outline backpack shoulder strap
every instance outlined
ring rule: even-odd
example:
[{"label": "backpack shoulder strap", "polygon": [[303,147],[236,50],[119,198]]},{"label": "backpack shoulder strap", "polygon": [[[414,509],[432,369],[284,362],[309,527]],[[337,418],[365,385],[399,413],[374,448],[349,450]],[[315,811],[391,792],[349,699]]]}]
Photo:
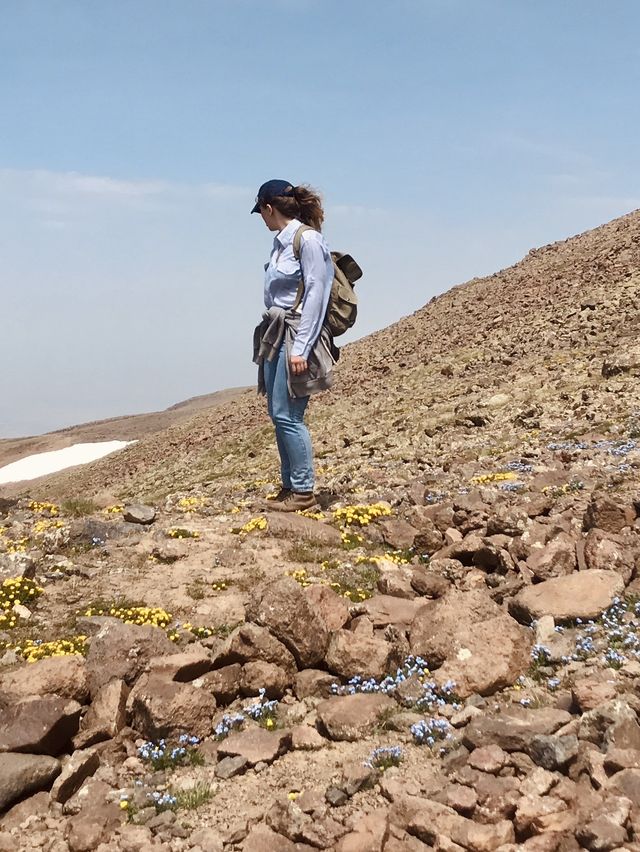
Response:
[{"label": "backpack shoulder strap", "polygon": [[292,245],[293,249],[294,257],[298,260],[300,256],[300,251],[302,235],[305,231],[311,231],[315,229],[307,225],[301,225],[296,231],[293,240]]},{"label": "backpack shoulder strap", "polygon": [[[300,251],[302,235],[305,231],[315,230],[311,227],[306,225],[301,225],[296,231],[292,243],[293,253],[296,260],[300,260]],[[297,310],[302,300],[304,293],[304,282],[301,269],[301,277],[297,292],[295,301],[292,310]]]}]

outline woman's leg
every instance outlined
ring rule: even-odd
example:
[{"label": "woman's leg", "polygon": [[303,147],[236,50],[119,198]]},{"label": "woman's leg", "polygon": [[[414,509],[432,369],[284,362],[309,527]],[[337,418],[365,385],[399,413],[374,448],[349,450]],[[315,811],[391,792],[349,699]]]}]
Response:
[{"label": "woman's leg", "polygon": [[309,397],[293,398],[288,395],[285,348],[283,345],[278,356],[272,387],[270,414],[275,425],[278,444],[282,446],[288,462],[288,471],[292,492],[312,492],[314,487],[313,453],[310,434],[303,420]]},{"label": "woman's leg", "polygon": [[267,396],[268,411],[270,418],[274,421],[276,441],[280,457],[282,488],[290,490],[292,489],[290,474],[290,464],[286,445],[279,430],[273,414],[273,400],[274,384],[279,362],[284,348],[283,346],[277,356],[271,361],[264,361],[264,377]]}]

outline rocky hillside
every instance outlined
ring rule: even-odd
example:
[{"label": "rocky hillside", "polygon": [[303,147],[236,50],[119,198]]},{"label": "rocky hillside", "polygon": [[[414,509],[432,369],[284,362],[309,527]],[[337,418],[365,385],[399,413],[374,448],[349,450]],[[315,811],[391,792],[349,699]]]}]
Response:
[{"label": "rocky hillside", "polygon": [[250,393],[138,442],[112,458],[49,479],[0,503],[0,816],[0,848],[73,852],[124,850],[406,852],[425,850],[640,850],[640,491],[640,367],[638,290],[640,283],[640,214],[634,213],[585,235],[533,252],[513,268],[451,290],[412,316],[344,350],[336,390],[313,402],[312,425],[319,466],[319,511],[284,517],[269,511],[268,495],[277,487],[275,451],[263,403]]}]

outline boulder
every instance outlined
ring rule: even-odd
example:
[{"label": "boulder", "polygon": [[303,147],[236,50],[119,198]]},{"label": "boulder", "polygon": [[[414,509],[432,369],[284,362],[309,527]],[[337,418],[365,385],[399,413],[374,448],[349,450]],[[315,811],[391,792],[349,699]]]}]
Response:
[{"label": "boulder", "polygon": [[0,758],[0,812],[4,811],[13,802],[27,795],[49,787],[61,770],[60,761],[53,757],[47,756],[17,753],[5,753]]},{"label": "boulder", "polygon": [[212,693],[219,704],[228,704],[237,696],[240,690],[240,685],[242,670],[242,666],[238,663],[234,663],[208,673],[201,678],[204,687]]},{"label": "boulder", "polygon": [[83,703],[89,698],[89,691],[84,657],[78,655],[53,657],[22,665],[18,668],[0,674],[0,691],[17,698],[39,695],[57,695]]},{"label": "boulder", "polygon": [[295,660],[292,654],[283,644],[275,638],[267,628],[250,623],[244,623],[235,629],[216,652],[213,658],[213,664],[215,668],[226,667],[236,663],[244,664],[251,661],[260,660],[275,664],[292,674],[296,672]]},{"label": "boulder", "polygon": [[204,687],[204,683],[178,683],[154,674],[144,674],[136,683],[129,696],[127,703],[131,726],[141,734],[149,739],[177,736],[185,732],[203,738],[211,733],[212,719],[216,709],[216,702],[213,694]]},{"label": "boulder", "polygon": [[535,585],[527,587],[509,602],[509,611],[519,620],[527,623],[540,618],[545,615],[550,615],[558,622],[579,618],[586,619],[595,618],[611,605],[613,599],[624,592],[624,582],[621,576],[614,571],[591,570],[578,572],[562,577],[557,577]]},{"label": "boulder", "polygon": [[331,636],[326,656],[326,663],[329,671],[347,679],[357,675],[365,677],[383,678],[388,672],[394,657],[394,648],[392,644],[377,636],[369,636],[358,634],[348,630],[336,630]]},{"label": "boulder", "polygon": [[114,737],[126,725],[126,703],[130,690],[122,680],[114,679],[99,689],[82,721],[81,730],[74,739],[74,748],[83,748]]},{"label": "boulder", "polygon": [[212,666],[211,653],[202,646],[195,644],[189,646],[186,651],[152,658],[149,662],[149,671],[177,682],[189,682],[208,672]]},{"label": "boulder", "polygon": [[151,506],[140,504],[129,504],[124,506],[122,517],[124,521],[135,524],[144,525],[149,525],[155,520],[156,514],[156,510]]},{"label": "boulder", "polygon": [[130,686],[150,662],[150,658],[175,654],[175,646],[167,637],[164,631],[156,627],[131,625],[126,624],[117,619],[108,619],[91,641],[86,661],[89,684],[92,697],[96,695],[101,687],[113,679],[123,680]]},{"label": "boulder", "polygon": [[437,667],[436,680],[442,683],[453,680],[457,694],[463,697],[476,693],[486,696],[510,684],[530,666],[530,653],[533,642],[532,636],[494,603],[482,589],[468,592],[452,591],[443,598],[427,603],[419,610],[411,626],[410,641],[412,654],[424,657],[432,667]]},{"label": "boulder", "polygon": [[265,690],[266,697],[270,699],[278,699],[282,697],[286,689],[292,685],[293,677],[291,673],[277,665],[267,662],[258,660],[246,663],[242,668],[240,683],[241,694],[247,696],[257,696],[261,689]]},{"label": "boulder", "polygon": [[567,533],[561,532],[544,546],[533,550],[527,560],[527,567],[538,580],[543,581],[556,577],[571,574],[577,566],[576,547],[574,539]]},{"label": "boulder", "polygon": [[334,527],[326,523],[294,513],[271,512],[267,515],[268,523],[267,530],[269,534],[279,537],[287,537],[295,541],[302,540],[324,545],[340,547],[342,543],[340,531]]},{"label": "boulder", "polygon": [[23,752],[56,756],[67,748],[72,738],[77,732],[82,708],[78,702],[58,696],[33,696],[9,705],[2,713],[0,720],[0,752]]},{"label": "boulder", "polygon": [[100,764],[98,751],[91,749],[76,750],[64,765],[61,773],[54,782],[51,792],[51,800],[63,803],[75,794],[85,780],[96,772]]},{"label": "boulder", "polygon": [[340,630],[349,620],[349,609],[344,599],[333,590],[327,586],[319,584],[313,584],[304,589],[304,595],[324,622],[328,631]]},{"label": "boulder", "polygon": [[360,608],[369,618],[375,628],[382,628],[392,625],[404,630],[409,627],[420,608],[424,605],[424,601],[418,599],[412,600],[403,599],[388,595],[381,595],[377,594],[364,601]]},{"label": "boulder", "polygon": [[301,668],[313,666],[322,661],[326,652],[329,638],[329,632],[323,618],[319,615],[299,584],[291,578],[285,577],[262,587],[256,594],[248,608],[248,614],[251,620],[262,626],[267,627],[291,652]]},{"label": "boulder", "polygon": [[352,695],[332,697],[320,703],[317,709],[319,726],[333,740],[340,740],[353,741],[370,734],[377,725],[395,709],[395,702],[387,696],[376,694],[356,694]]},{"label": "boulder", "polygon": [[584,539],[584,557],[587,569],[594,570],[611,570],[617,572],[627,585],[631,579],[635,569],[636,555],[630,541],[620,535],[612,534],[596,528],[591,528]]},{"label": "boulder", "polygon": [[631,527],[635,519],[635,510],[631,504],[621,504],[609,495],[594,494],[584,514],[583,521],[583,529],[587,531],[593,528],[598,528],[606,532],[615,534],[620,532],[626,527]]}]

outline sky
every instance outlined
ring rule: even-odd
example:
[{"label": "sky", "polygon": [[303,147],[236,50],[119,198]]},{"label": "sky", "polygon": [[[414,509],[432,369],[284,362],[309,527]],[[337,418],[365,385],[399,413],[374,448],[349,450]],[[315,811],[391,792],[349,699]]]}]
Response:
[{"label": "sky", "polygon": [[35,434],[91,420],[160,409],[196,395],[255,382],[250,337],[262,311],[262,273],[273,239],[258,216],[249,215],[258,186],[272,177],[312,185],[322,192],[326,213],[325,233],[330,247],[351,253],[362,266],[359,321],[345,342],[397,321],[457,283],[509,266],[534,247],[568,237],[640,207],[639,137],[640,3],[631,0],[393,0],[0,0],[0,438]]}]

